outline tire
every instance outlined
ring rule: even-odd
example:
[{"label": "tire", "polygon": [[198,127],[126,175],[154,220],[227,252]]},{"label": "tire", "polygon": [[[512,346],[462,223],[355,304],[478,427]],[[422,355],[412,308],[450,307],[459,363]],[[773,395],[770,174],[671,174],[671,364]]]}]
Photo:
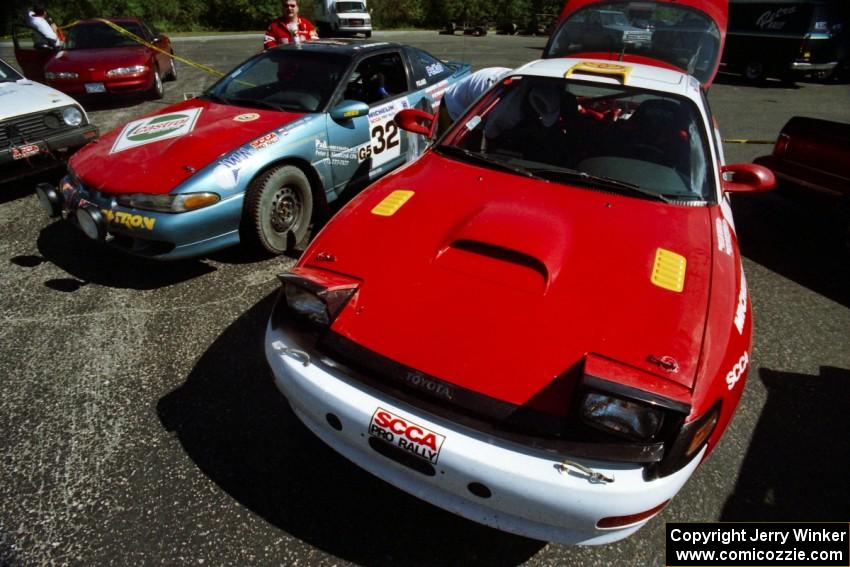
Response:
[{"label": "tire", "polygon": [[313,198],[309,180],[302,170],[295,166],[285,165],[271,169],[252,181],[247,190],[243,209],[242,232],[242,240],[253,249],[274,254],[282,254],[297,247],[306,240],[313,211]]},{"label": "tire", "polygon": [[164,95],[164,87],[161,74],[158,67],[154,67],[154,83],[151,89],[150,94],[151,98],[155,100],[163,99]]},{"label": "tire", "polygon": [[744,78],[752,82],[762,82],[766,76],[766,69],[764,64],[758,60],[752,60],[747,62],[744,68],[743,73]]},{"label": "tire", "polygon": [[370,31],[366,31],[365,34],[364,33],[366,39],[367,39],[371,38],[372,34],[372,32]]},{"label": "tire", "polygon": [[173,57],[173,50],[171,53],[172,57],[170,59],[170,68],[169,72],[165,77],[165,81],[177,81],[177,75],[176,62]]}]

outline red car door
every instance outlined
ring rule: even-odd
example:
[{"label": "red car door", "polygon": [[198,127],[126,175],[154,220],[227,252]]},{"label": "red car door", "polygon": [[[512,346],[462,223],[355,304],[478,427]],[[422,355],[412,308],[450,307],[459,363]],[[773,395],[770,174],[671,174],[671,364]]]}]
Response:
[{"label": "red car door", "polygon": [[45,63],[55,54],[55,50],[40,48],[36,49],[33,36],[33,31],[28,27],[21,25],[13,26],[12,32],[15,57],[25,77],[38,82],[45,82],[44,73]]}]

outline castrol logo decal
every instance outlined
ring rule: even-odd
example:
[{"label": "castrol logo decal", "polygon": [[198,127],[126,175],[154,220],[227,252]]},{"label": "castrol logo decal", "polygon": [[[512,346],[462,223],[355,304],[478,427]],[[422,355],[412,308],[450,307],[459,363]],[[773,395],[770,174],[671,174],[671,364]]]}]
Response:
[{"label": "castrol logo decal", "polygon": [[121,131],[109,153],[115,153],[143,145],[163,140],[182,136],[192,131],[202,110],[201,108],[193,108],[187,110],[159,115],[130,122]]},{"label": "castrol logo decal", "polygon": [[369,435],[382,440],[398,448],[408,452],[432,464],[436,464],[445,437],[422,426],[416,424],[402,417],[396,415],[379,407],[373,414],[369,428]]}]

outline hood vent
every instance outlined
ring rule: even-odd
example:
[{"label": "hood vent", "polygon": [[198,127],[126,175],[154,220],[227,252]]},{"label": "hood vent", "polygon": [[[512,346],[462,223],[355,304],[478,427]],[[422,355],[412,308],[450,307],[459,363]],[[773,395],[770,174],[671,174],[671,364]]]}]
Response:
[{"label": "hood vent", "polygon": [[545,292],[548,279],[548,272],[543,262],[525,253],[474,240],[463,239],[455,241],[439,255],[437,264],[444,268],[531,293],[540,294]]}]

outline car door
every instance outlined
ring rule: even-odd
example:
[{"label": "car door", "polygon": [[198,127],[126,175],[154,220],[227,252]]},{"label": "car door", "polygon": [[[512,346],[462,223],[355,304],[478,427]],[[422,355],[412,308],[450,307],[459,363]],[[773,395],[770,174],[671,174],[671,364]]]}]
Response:
[{"label": "car door", "polygon": [[45,64],[56,53],[54,49],[36,48],[35,39],[33,35],[34,31],[29,27],[22,25],[14,25],[12,33],[15,57],[25,77],[38,82],[45,82],[44,71]]},{"label": "car door", "polygon": [[142,28],[145,32],[147,41],[162,51],[153,50],[160,70],[164,73],[171,68],[171,57],[167,54],[171,53],[171,43],[169,38],[152,25],[142,21]]},{"label": "car door", "polygon": [[338,100],[354,100],[369,104],[369,114],[337,123],[329,118],[328,133],[328,151],[333,169],[335,185],[372,179],[402,164],[406,160],[408,147],[407,139],[392,120],[396,113],[411,106],[408,99],[410,82],[400,49],[365,56],[356,63]]}]

